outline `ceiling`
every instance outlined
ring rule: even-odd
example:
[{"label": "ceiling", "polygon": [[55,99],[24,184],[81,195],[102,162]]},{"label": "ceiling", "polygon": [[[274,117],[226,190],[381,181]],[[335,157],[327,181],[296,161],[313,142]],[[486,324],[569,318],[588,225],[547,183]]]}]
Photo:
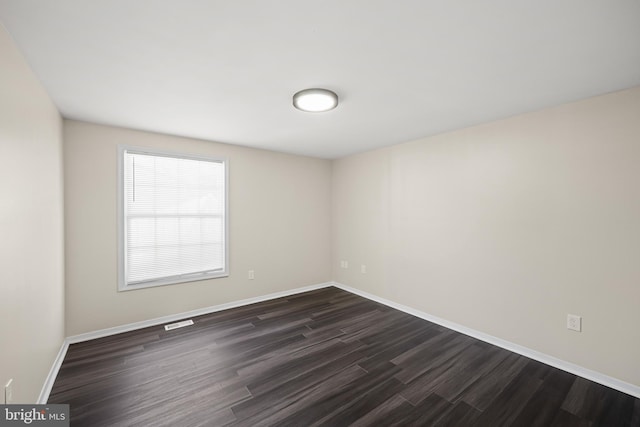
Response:
[{"label": "ceiling", "polygon": [[[227,0],[0,0],[0,18],[64,117],[112,125],[325,158],[335,158],[630,87],[640,85],[640,0],[453,0],[322,0]],[[292,95],[303,88],[322,87],[335,91],[340,97],[339,107],[327,113],[303,113],[292,107]]]}]

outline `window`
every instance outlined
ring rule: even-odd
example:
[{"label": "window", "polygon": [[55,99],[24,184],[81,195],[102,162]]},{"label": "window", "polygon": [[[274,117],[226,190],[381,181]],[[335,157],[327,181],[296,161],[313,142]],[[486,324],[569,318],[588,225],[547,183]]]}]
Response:
[{"label": "window", "polygon": [[227,164],[225,160],[167,153],[152,150],[120,146],[119,154],[119,291],[228,276],[227,225]]}]

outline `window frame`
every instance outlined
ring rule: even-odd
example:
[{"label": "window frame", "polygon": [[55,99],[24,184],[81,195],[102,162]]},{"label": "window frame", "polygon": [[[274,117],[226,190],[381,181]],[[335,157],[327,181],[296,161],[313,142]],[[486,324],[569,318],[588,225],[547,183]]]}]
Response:
[{"label": "window frame", "polygon": [[[127,291],[169,285],[220,278],[229,276],[229,158],[172,152],[148,147],[141,147],[119,144],[117,152],[117,187],[118,257],[118,292]],[[224,263],[222,270],[208,273],[195,273],[161,278],[146,282],[131,284],[126,282],[127,257],[126,232],[125,193],[125,153],[160,156],[183,159],[207,161],[221,163],[224,168],[224,234],[224,245],[223,249]]]}]

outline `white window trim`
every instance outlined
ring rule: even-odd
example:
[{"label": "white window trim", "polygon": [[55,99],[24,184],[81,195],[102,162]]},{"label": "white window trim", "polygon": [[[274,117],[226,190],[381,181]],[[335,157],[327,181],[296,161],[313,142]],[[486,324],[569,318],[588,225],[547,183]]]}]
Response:
[{"label": "white window trim", "polygon": [[[118,291],[127,291],[174,284],[205,280],[229,276],[229,202],[229,159],[172,152],[146,147],[138,147],[126,145],[118,145],[117,192],[118,244]],[[155,156],[165,156],[185,159],[213,161],[223,163],[225,171],[225,194],[224,201],[225,205],[224,238],[224,268],[220,271],[205,273],[195,273],[163,278],[152,281],[134,284],[126,284],[126,256],[125,233],[126,222],[124,212],[125,201],[124,174],[124,155],[126,151],[138,154],[147,154]]]}]

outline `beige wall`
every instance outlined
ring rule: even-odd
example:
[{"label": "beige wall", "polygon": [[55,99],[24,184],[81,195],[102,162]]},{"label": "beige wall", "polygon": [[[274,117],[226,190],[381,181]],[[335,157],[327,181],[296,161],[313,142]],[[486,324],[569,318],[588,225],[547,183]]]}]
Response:
[{"label": "beige wall", "polygon": [[3,402],[3,387],[10,378],[14,378],[14,403],[35,403],[64,338],[64,329],[62,160],[61,119],[56,109],[1,25],[0,27],[0,187],[0,403]]},{"label": "beige wall", "polygon": [[[330,195],[331,165],[329,161],[203,141],[129,130],[74,121],[64,121],[66,260],[67,299],[66,320],[68,336],[290,289],[331,281],[330,250]],[[123,292],[117,292],[117,214],[116,210],[117,144],[156,148],[169,151],[224,157],[229,159],[230,183],[229,203],[230,215],[230,277]],[[255,280],[247,280],[248,269],[255,269]]]},{"label": "beige wall", "polygon": [[[640,386],[640,186],[640,87],[338,160],[333,163],[333,269],[336,281]],[[567,313],[583,315],[583,333],[568,331],[565,326]],[[349,260],[349,269],[340,269],[339,260]],[[360,264],[367,265],[367,274],[360,273]]]}]

